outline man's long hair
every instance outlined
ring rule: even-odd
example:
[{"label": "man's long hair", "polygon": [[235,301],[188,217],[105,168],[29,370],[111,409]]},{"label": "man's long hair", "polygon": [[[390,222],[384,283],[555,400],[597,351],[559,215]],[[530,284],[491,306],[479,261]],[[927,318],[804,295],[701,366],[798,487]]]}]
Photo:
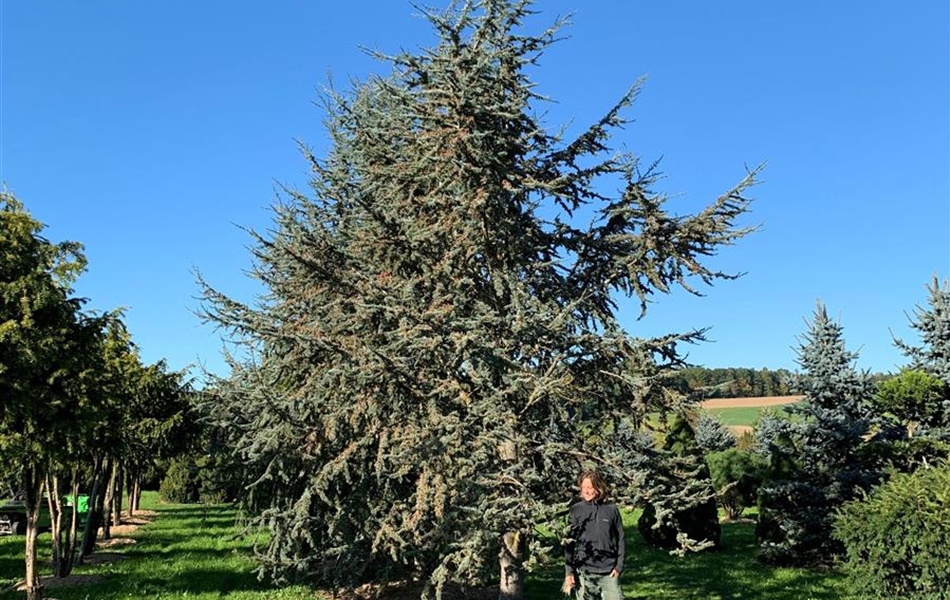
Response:
[{"label": "man's long hair", "polygon": [[585,479],[589,479],[597,495],[595,500],[599,502],[606,502],[609,495],[609,489],[603,477],[599,472],[592,470],[586,470],[578,477],[578,488],[582,484]]}]

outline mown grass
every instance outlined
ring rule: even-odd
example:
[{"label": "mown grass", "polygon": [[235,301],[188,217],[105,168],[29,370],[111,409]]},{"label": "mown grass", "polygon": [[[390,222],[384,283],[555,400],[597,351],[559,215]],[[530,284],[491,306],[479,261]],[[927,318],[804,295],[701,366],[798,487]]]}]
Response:
[{"label": "mown grass", "polygon": [[[123,556],[122,560],[78,567],[74,574],[101,577],[93,582],[47,589],[46,595],[61,600],[214,600],[317,600],[322,597],[301,586],[278,589],[256,578],[251,557],[252,540],[240,534],[234,510],[225,506],[160,505],[158,518],[129,535],[136,543],[97,550],[97,556],[113,553]],[[645,546],[635,527],[635,513],[624,514],[627,527],[627,565],[622,581],[627,599],[682,600],[696,599],[853,600],[844,593],[843,578],[838,572],[769,568],[756,563],[753,526],[750,522],[723,525],[723,550],[679,558]],[[0,599],[22,598],[24,593],[12,591],[23,572],[23,537],[0,537]],[[556,559],[549,566],[528,576],[526,600],[554,600],[559,598],[564,566]],[[49,548],[48,535],[41,537],[40,547]],[[150,508],[155,496],[147,496],[144,508]]]},{"label": "mown grass", "polygon": [[[232,600],[315,600],[315,593],[301,586],[278,589],[257,579],[251,554],[253,540],[241,535],[234,510],[225,506],[181,505],[156,505],[155,494],[145,494],[142,508],[158,510],[159,517],[130,534],[135,544],[119,545],[97,550],[95,555],[117,559],[113,562],[79,566],[74,571],[74,575],[96,576],[100,579],[67,587],[48,587],[45,595],[61,600],[88,600],[137,599],[170,600],[174,599],[205,600],[226,598]],[[0,599],[24,598],[24,593],[12,591],[16,583],[23,578],[23,537],[2,537],[0,541]],[[49,534],[40,535],[40,547],[46,551],[42,573],[48,573]]]},{"label": "mown grass", "polygon": [[[664,551],[648,547],[636,529],[636,512],[624,512],[627,560],[621,583],[627,600],[639,599],[662,600],[738,600],[757,599],[780,600],[859,600],[846,593],[843,576],[840,572],[770,567],[761,564],[755,559],[756,547],[753,522],[723,523],[723,547],[718,551],[675,557]],[[554,600],[561,597],[559,589],[563,579],[563,565],[555,564],[543,572],[534,574],[527,587],[527,600]]]}]

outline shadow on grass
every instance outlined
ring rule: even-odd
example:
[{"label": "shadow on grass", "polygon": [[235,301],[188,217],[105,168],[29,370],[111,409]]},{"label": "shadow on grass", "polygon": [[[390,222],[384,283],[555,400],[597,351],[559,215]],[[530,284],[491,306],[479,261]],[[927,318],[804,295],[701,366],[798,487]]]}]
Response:
[{"label": "shadow on grass", "polygon": [[12,582],[22,577],[25,567],[24,560],[22,556],[22,547],[18,555],[12,556],[0,556],[0,589],[5,582]]},{"label": "shadow on grass", "polygon": [[[129,560],[80,568],[76,572],[101,575],[105,578],[90,584],[56,589],[55,597],[62,600],[174,597],[221,597],[246,593],[262,598],[282,597],[269,582],[257,580],[251,556],[251,539],[241,535],[234,508],[222,505],[206,506],[159,506],[157,519],[131,534],[137,543],[120,548]],[[630,517],[626,519],[627,560],[622,582],[627,600],[747,600],[765,598],[772,600],[852,600],[844,594],[843,577],[836,572],[773,568],[759,564],[754,558],[757,550],[752,523],[736,523],[723,525],[723,547],[720,551],[674,557],[663,551],[647,547]],[[530,575],[526,587],[526,600],[553,600],[562,598],[563,564],[555,559],[549,566]],[[15,540],[0,539],[0,584],[22,578],[22,537]],[[22,598],[22,594],[14,594],[7,589],[0,589],[0,599]]]},{"label": "shadow on grass", "polygon": [[[214,506],[161,507],[155,520],[128,534],[113,537],[133,537],[136,543],[121,546],[119,550],[128,560],[77,567],[73,573],[98,575],[102,578],[87,584],[57,587],[54,596],[60,600],[147,598],[162,596],[191,596],[220,597],[232,593],[255,592],[265,599],[274,588],[269,582],[257,580],[251,555],[251,544],[236,525],[236,512],[231,506]],[[12,584],[23,577],[23,538],[17,538],[17,542],[0,541],[0,599],[22,598],[24,594],[12,591]],[[41,564],[41,573],[48,573],[48,565]],[[100,549],[95,554],[107,554],[112,550]],[[49,542],[40,539],[40,547],[46,546]]]},{"label": "shadow on grass", "polygon": [[100,600],[164,597],[177,595],[182,597],[208,595],[214,597],[222,597],[232,593],[247,592],[265,592],[275,589],[270,583],[259,581],[251,572],[242,572],[226,567],[219,568],[197,568],[179,571],[168,575],[156,574],[144,575],[139,573],[129,574],[117,573],[105,576],[103,581],[85,585],[57,589],[55,595],[60,600],[83,600],[89,598]]},{"label": "shadow on grass", "polygon": [[[628,527],[626,533],[626,559],[622,582],[626,599],[676,600],[745,600],[765,598],[772,600],[844,600],[850,597],[844,593],[843,576],[833,571],[775,568],[760,564],[755,559],[757,547],[754,535],[754,523],[732,523],[723,525],[723,547],[718,551],[675,557],[665,551],[648,547],[635,527]],[[552,600],[561,596],[560,587],[563,577],[563,565],[552,566],[529,579],[526,594],[526,600]]]}]

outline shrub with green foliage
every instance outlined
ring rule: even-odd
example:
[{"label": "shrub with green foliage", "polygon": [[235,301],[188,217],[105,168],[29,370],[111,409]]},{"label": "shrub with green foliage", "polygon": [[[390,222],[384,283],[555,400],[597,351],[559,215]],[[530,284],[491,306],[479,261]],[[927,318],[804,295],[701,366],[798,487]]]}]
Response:
[{"label": "shrub with green foliage", "polygon": [[944,462],[935,468],[923,469],[907,474],[896,474],[886,483],[879,486],[863,499],[845,504],[837,516],[834,535],[846,548],[845,568],[852,588],[864,599],[945,600],[950,592],[950,474],[950,463]]},{"label": "shrub with green foliage", "polygon": [[878,412],[883,414],[887,419],[903,426],[906,430],[908,437],[929,433],[936,429],[942,429],[950,426],[950,386],[935,376],[920,370],[906,369],[899,374],[881,383],[874,398],[874,405]]},{"label": "shrub with green foliage", "polygon": [[165,502],[182,503],[199,503],[213,504],[234,501],[242,487],[242,479],[227,455],[218,453],[209,454],[188,454],[179,456],[172,460],[159,488],[160,496]]},{"label": "shrub with green foliage", "polygon": [[193,457],[187,456],[181,456],[172,461],[159,487],[160,498],[165,502],[176,503],[195,503],[199,501],[200,481],[197,466]]},{"label": "shrub with green foliage", "polygon": [[745,508],[756,505],[758,490],[764,480],[768,466],[768,461],[759,455],[733,448],[722,451],[710,453],[705,457],[719,502],[731,520],[740,518]]},{"label": "shrub with green foliage", "polygon": [[661,452],[657,454],[653,472],[647,474],[644,484],[645,506],[637,524],[640,533],[649,545],[679,553],[715,548],[720,545],[721,535],[714,489],[709,473],[709,469],[702,458],[702,452],[696,442],[695,434],[685,418],[677,414],[670,424]]}]

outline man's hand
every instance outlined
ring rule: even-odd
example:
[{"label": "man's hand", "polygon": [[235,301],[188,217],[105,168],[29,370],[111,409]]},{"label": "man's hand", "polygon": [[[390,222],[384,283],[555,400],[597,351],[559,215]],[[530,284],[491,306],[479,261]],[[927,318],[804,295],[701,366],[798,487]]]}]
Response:
[{"label": "man's hand", "polygon": [[610,576],[611,577],[616,578],[620,576],[620,572],[615,568],[611,571]]},{"label": "man's hand", "polygon": [[562,593],[566,594],[570,594],[571,590],[576,586],[575,578],[573,574],[566,574],[564,582],[562,586]]}]

